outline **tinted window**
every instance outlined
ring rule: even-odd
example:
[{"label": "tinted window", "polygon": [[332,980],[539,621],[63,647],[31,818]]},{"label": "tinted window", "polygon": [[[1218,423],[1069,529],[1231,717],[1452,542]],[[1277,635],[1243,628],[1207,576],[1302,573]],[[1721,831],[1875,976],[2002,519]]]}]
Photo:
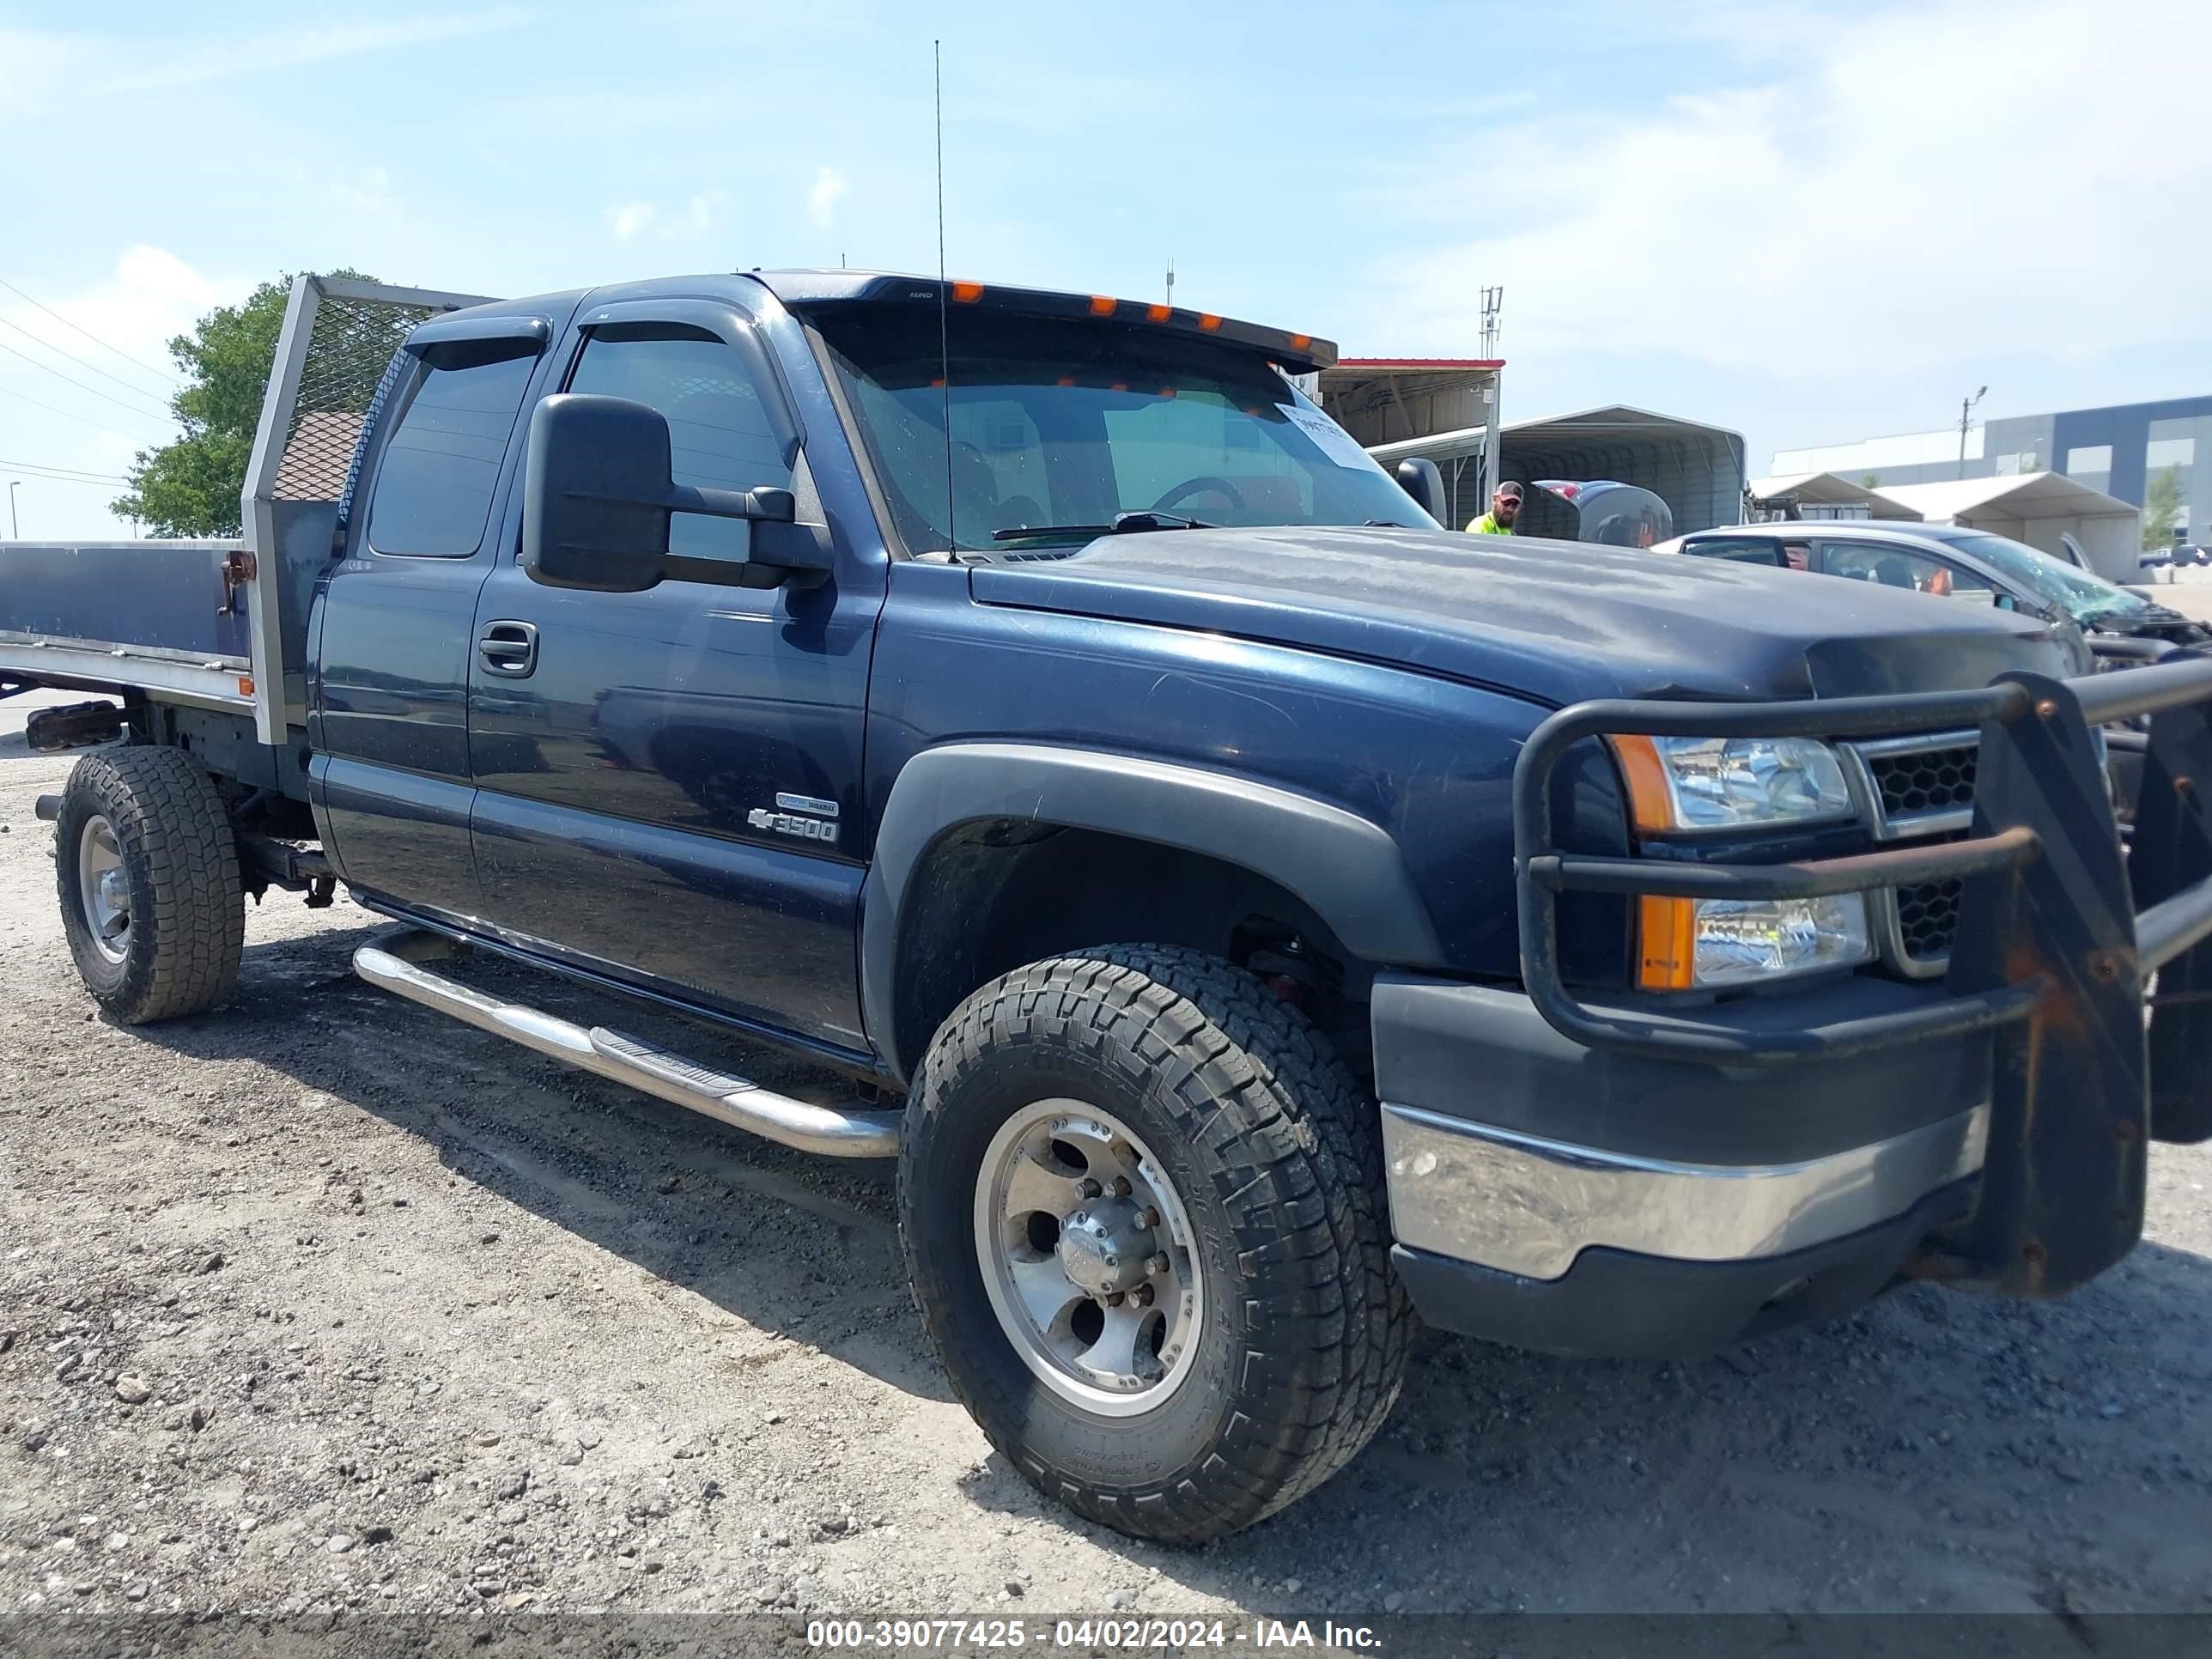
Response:
[{"label": "tinted window", "polygon": [[1685,544],[1684,550],[1695,556],[1782,568],[1785,562],[1779,545],[1774,542],[1756,538],[1698,538]]},{"label": "tinted window", "polygon": [[1263,353],[1156,328],[955,311],[944,342],[936,309],[867,304],[816,312],[901,537],[911,550],[1082,542],[1122,512],[1156,509],[1224,526],[1430,524],[1425,515],[1345,432],[1276,373]]},{"label": "tinted window", "polygon": [[[697,488],[742,490],[763,486],[789,489],[793,477],[757,388],[737,351],[726,342],[696,329],[677,325],[637,324],[600,329],[592,334],[568,384],[569,392],[618,397],[649,405],[669,420],[673,480]],[[671,552],[684,556],[744,559],[749,544],[749,526],[744,520],[678,513],[671,517]]]},{"label": "tinted window", "polygon": [[426,350],[414,387],[381,457],[370,509],[368,541],[380,554],[467,557],[480,545],[506,450],[536,361],[533,343],[502,341],[491,343],[454,343]]},{"label": "tinted window", "polygon": [[1825,550],[1823,568],[1826,574],[1944,596],[1968,598],[1983,604],[1994,603],[1995,592],[1988,580],[1960,567],[1898,547],[1875,544],[1850,545],[1830,544]]}]

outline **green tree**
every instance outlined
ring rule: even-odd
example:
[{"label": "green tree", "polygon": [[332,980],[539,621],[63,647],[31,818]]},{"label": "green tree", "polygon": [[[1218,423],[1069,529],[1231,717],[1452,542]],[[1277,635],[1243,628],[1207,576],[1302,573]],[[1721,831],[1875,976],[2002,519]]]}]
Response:
[{"label": "green tree", "polygon": [[2172,546],[2185,504],[2181,468],[2176,464],[2152,476],[2147,486],[2143,507],[2142,546],[2146,550]]},{"label": "green tree", "polygon": [[1869,471],[1863,475],[1861,482],[1863,487],[1870,490],[1878,489],[1881,482],[1879,473]]},{"label": "green tree", "polygon": [[[143,521],[156,536],[231,536],[240,532],[240,497],[292,283],[289,275],[260,286],[240,306],[217,307],[200,319],[191,333],[172,338],[167,348],[188,381],[170,402],[184,435],[170,444],[139,452],[129,472],[130,492],[109,504],[117,515]],[[358,271],[340,270],[331,276],[373,281]]]}]

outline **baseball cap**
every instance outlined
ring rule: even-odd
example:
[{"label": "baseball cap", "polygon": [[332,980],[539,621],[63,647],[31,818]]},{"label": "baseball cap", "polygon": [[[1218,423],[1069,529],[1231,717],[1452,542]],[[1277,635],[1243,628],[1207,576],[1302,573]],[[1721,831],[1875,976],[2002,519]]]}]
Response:
[{"label": "baseball cap", "polygon": [[1498,485],[1495,494],[1516,501],[1522,499],[1522,487],[1516,482],[1507,481]]}]

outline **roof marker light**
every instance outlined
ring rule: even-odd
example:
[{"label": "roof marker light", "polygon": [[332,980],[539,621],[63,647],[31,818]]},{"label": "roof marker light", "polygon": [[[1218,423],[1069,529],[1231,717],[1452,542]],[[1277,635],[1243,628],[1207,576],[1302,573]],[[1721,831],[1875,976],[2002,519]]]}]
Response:
[{"label": "roof marker light", "polygon": [[952,285],[951,295],[955,301],[963,303],[975,303],[980,301],[984,290],[982,283],[970,281],[957,281]]},{"label": "roof marker light", "polygon": [[1201,331],[1211,332],[1218,330],[1222,322],[1221,317],[1217,314],[1208,313],[1201,313],[1199,318],[1199,325]]},{"label": "roof marker light", "polygon": [[1114,297],[1100,295],[1093,295],[1089,301],[1089,311],[1095,316],[1112,316],[1117,308],[1118,302]]},{"label": "roof marker light", "polygon": [[1164,323],[1170,320],[1173,313],[1171,307],[1159,302],[1148,305],[1146,313],[1148,319],[1156,323]]}]

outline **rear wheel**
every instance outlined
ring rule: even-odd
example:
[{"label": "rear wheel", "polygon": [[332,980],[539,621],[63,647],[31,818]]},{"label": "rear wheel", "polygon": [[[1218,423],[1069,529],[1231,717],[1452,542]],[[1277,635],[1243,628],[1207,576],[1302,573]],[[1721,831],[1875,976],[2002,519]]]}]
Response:
[{"label": "rear wheel", "polygon": [[123,1023],[139,1024],[201,1012],[219,1003],[234,986],[243,950],[243,895],[233,833],[210,777],[179,750],[140,745],[84,757],[72,770],[56,823],[58,896],[70,951],[87,988],[106,1012]]},{"label": "rear wheel", "polygon": [[1411,1316],[1389,1264],[1377,1113],[1310,1025],[1234,965],[1177,947],[1111,947],[1028,965],[981,988],[945,1024],[925,1060],[910,1100],[899,1176],[902,1236],[919,1308],[957,1392],[995,1446],[1040,1489],[1089,1518],[1141,1538],[1195,1544],[1249,1525],[1317,1486],[1363,1446],[1386,1418],[1402,1377]]}]

